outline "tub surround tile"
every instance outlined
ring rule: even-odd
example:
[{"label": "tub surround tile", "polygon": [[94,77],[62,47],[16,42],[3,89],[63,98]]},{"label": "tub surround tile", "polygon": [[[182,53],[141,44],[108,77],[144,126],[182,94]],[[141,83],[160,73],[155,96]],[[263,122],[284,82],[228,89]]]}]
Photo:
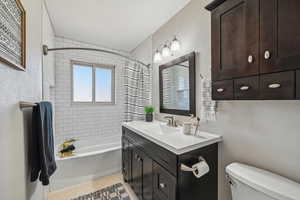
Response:
[{"label": "tub surround tile", "polygon": [[[102,53],[87,51],[57,51],[55,54],[55,86],[54,90],[55,106],[55,135],[56,145],[61,144],[65,139],[72,138],[79,139],[75,145],[81,146],[81,144],[87,146],[93,145],[96,143],[97,145],[111,143],[118,140],[121,141],[121,124],[124,116],[119,114],[123,112],[123,93],[122,95],[123,80],[122,71],[126,60],[120,58],[120,57]],[[71,60],[91,63],[108,64],[116,66],[115,71],[115,82],[116,104],[112,105],[100,105],[95,106],[94,104],[73,104],[71,99],[72,95],[72,89],[71,85],[72,81],[71,73],[72,71],[71,64]],[[102,48],[97,46],[59,37],[55,37],[56,47],[77,47]]]}]

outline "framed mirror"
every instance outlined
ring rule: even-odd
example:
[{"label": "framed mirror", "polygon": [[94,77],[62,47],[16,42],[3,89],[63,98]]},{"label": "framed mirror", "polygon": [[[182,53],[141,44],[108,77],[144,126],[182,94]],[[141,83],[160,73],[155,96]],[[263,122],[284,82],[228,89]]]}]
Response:
[{"label": "framed mirror", "polygon": [[195,54],[194,52],[181,57],[176,59],[170,62],[159,67],[159,76],[160,98],[160,112],[165,113],[179,115],[188,115],[192,114],[196,115],[195,94]]}]

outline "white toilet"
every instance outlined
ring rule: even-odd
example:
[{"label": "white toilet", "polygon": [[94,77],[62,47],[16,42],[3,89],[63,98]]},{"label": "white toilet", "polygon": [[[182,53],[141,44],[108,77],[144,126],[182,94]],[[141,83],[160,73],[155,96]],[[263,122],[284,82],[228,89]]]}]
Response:
[{"label": "white toilet", "polygon": [[233,163],[226,167],[226,173],[231,185],[232,200],[300,200],[300,184],[280,176],[267,171],[246,165],[238,163]]}]

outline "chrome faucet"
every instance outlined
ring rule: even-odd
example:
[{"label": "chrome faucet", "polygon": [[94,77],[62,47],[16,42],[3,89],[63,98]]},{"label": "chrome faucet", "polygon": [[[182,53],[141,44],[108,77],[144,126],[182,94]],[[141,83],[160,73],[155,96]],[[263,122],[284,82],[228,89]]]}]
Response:
[{"label": "chrome faucet", "polygon": [[164,118],[168,120],[168,121],[167,125],[173,127],[177,127],[177,124],[174,116],[165,116]]}]

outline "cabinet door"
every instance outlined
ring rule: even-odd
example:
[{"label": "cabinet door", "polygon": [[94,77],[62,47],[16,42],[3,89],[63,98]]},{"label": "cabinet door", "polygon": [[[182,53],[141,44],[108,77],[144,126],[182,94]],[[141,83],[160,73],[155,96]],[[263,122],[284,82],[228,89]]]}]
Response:
[{"label": "cabinet door", "polygon": [[261,72],[264,73],[280,71],[291,69],[300,68],[300,28],[299,24],[300,14],[300,0],[261,0],[261,16],[260,20],[261,28]]},{"label": "cabinet door", "polygon": [[132,163],[132,177],[131,186],[133,190],[138,198],[138,199],[142,200],[143,198],[142,191],[143,193],[143,187],[142,183],[143,179],[143,161],[141,157],[140,156],[138,149],[135,147],[133,147],[132,156],[133,154]]},{"label": "cabinet door", "polygon": [[213,81],[258,74],[259,72],[259,0],[230,0],[225,2],[214,10],[212,14],[212,77]]},{"label": "cabinet door", "polygon": [[152,196],[153,190],[152,188],[153,184],[152,178],[153,180],[152,167],[152,159],[150,158],[143,152],[136,147],[133,147],[132,171],[132,179],[131,184],[132,188],[136,195],[140,200],[152,200]]},{"label": "cabinet door", "polygon": [[153,186],[152,188],[153,183],[152,165],[152,159],[148,157],[145,153],[141,152],[140,151],[141,161],[143,166],[142,167],[143,174],[142,175],[142,194],[143,200],[152,200]]},{"label": "cabinet door", "polygon": [[124,136],[122,139],[122,169],[123,177],[125,182],[130,182],[131,180],[131,144]]},{"label": "cabinet door", "polygon": [[176,198],[176,178],[167,171],[162,167],[158,164],[154,162],[153,165],[153,195],[155,200],[175,200]]}]

